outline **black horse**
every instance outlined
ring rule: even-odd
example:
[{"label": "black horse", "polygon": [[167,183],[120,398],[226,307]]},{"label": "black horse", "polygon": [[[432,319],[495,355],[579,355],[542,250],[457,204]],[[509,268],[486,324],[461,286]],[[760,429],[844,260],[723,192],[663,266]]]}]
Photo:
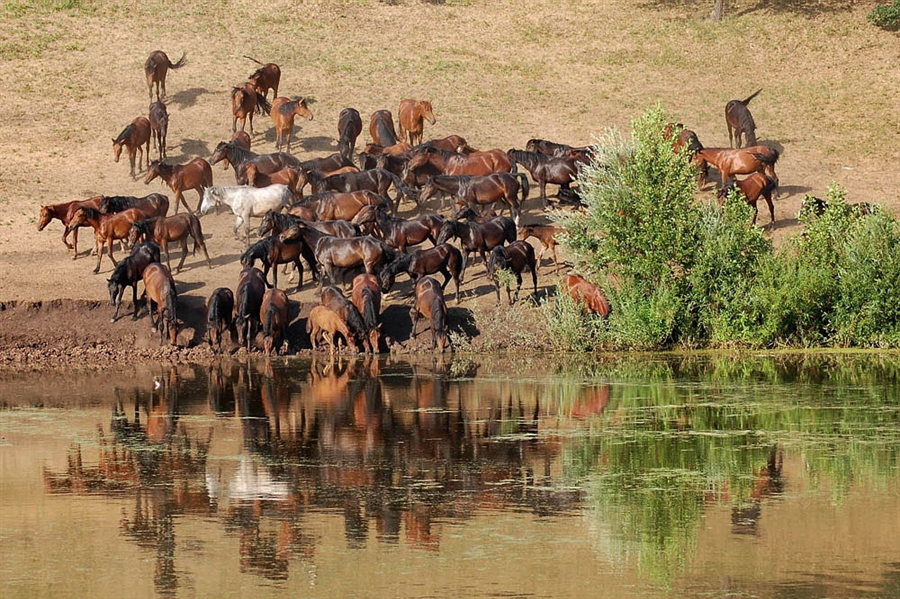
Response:
[{"label": "black horse", "polygon": [[134,247],[131,254],[117,264],[108,282],[108,287],[110,295],[110,303],[116,307],[112,319],[114,323],[117,319],[122,297],[125,287],[131,286],[133,291],[133,298],[134,312],[131,320],[136,320],[138,311],[137,302],[137,283],[142,280],[143,272],[147,265],[154,262],[160,262],[160,246],[151,241],[138,244]]},{"label": "black horse", "polygon": [[415,281],[424,276],[440,272],[445,277],[440,289],[444,290],[452,277],[456,284],[456,302],[459,303],[459,292],[465,266],[463,255],[458,249],[446,242],[435,247],[416,251],[402,256],[384,266],[379,275],[379,280],[383,292],[389,292],[395,281],[396,275],[405,272]]}]

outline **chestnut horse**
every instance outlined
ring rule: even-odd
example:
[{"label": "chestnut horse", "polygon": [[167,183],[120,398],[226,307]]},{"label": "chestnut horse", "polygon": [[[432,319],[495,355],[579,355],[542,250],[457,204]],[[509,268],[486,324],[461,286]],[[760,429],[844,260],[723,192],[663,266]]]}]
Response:
[{"label": "chestnut horse", "polygon": [[114,267],[118,263],[113,255],[113,245],[115,240],[127,239],[132,224],[149,216],[144,212],[136,208],[131,208],[121,212],[110,214],[104,214],[91,208],[83,207],[75,211],[71,223],[72,227],[87,224],[94,228],[96,241],[97,265],[93,271],[94,275],[99,272],[104,245],[106,248]]},{"label": "chestnut horse", "polygon": [[381,311],[381,291],[377,278],[373,275],[362,273],[355,277],[352,284],[351,301],[362,316],[369,336],[369,343],[374,353],[378,353],[380,349],[380,324],[377,319]]},{"label": "chestnut horse", "polygon": [[420,316],[424,316],[431,324],[433,335],[432,350],[437,349],[442,353],[451,347],[448,335],[447,309],[442,290],[436,280],[431,277],[425,276],[417,281],[415,289],[415,301],[410,313],[413,323],[412,338],[416,337],[418,333],[418,323]]},{"label": "chestnut horse", "polygon": [[110,303],[115,306],[115,311],[111,321],[115,323],[117,319],[122,297],[125,287],[131,286],[133,293],[133,313],[132,320],[136,320],[138,312],[137,297],[137,283],[142,280],[143,272],[150,263],[160,262],[160,248],[155,242],[145,242],[134,246],[130,255],[118,263],[108,281],[108,288],[110,295]]},{"label": "chestnut horse", "polygon": [[514,298],[510,294],[510,289],[507,284],[506,288],[508,299],[510,305],[517,301],[522,284],[522,272],[526,269],[531,271],[535,295],[537,291],[537,262],[533,247],[525,241],[517,240],[506,246],[498,246],[493,248],[487,267],[489,275],[495,286],[497,297],[497,305],[500,305],[500,284],[497,270],[505,270],[514,274],[518,283]]},{"label": "chestnut horse", "polygon": [[307,197],[299,204],[315,211],[317,220],[333,220],[337,219],[352,220],[364,206],[384,206],[389,209],[393,210],[393,205],[388,198],[367,190],[349,192],[328,192]]},{"label": "chestnut horse", "polygon": [[602,290],[582,277],[573,273],[570,273],[564,276],[560,284],[561,290],[568,294],[577,303],[585,307],[588,311],[596,313],[605,318],[610,313],[611,309],[608,301]]},{"label": "chestnut horse", "polygon": [[548,249],[551,251],[557,275],[561,266],[557,258],[556,249],[558,243],[556,236],[566,231],[564,228],[552,225],[533,224],[518,227],[518,240],[525,240],[531,237],[535,237],[541,243],[541,249],[537,259],[538,266],[540,266],[544,252]]},{"label": "chestnut horse", "polygon": [[[744,175],[756,172],[764,172],[778,183],[778,178],[775,172],[774,167],[780,155],[778,150],[767,146],[758,145],[740,149],[722,148],[705,148],[698,151],[691,161],[702,169],[709,163],[720,171],[723,186],[727,180],[735,175]],[[701,184],[706,184],[704,179]]]},{"label": "chestnut horse", "polygon": [[[165,266],[155,261],[147,265],[142,275],[148,307],[148,312],[153,332],[159,331],[161,344],[164,337],[168,336],[170,344],[175,345],[177,337],[177,322],[176,305],[177,295],[174,278]],[[154,323],[154,304],[157,308],[158,320]]]},{"label": "chestnut horse", "polygon": [[449,220],[445,220],[436,243],[441,244],[455,237],[459,238],[466,257],[473,252],[479,252],[487,267],[487,258],[486,253],[497,246],[516,240],[516,226],[509,217],[499,216],[483,223]]},{"label": "chestnut horse", "polygon": [[[420,194],[420,201],[425,201],[442,192],[456,198],[457,203],[468,206],[475,210],[478,205],[484,208],[499,201],[508,206],[515,222],[518,223],[520,212],[520,202],[524,202],[529,192],[529,184],[525,173],[493,173],[483,176],[459,175],[440,175],[430,178]],[[519,200],[519,191],[523,197]]]},{"label": "chestnut horse", "polygon": [[159,161],[166,159],[166,143],[168,124],[168,114],[166,106],[163,102],[156,101],[149,106],[149,120],[153,142],[157,149]]},{"label": "chestnut horse", "polygon": [[250,126],[250,133],[253,134],[253,119],[254,113],[263,114],[271,112],[271,106],[264,96],[258,95],[252,83],[246,82],[238,86],[233,87],[231,95],[233,116],[233,133],[237,130],[236,124],[239,118],[241,121],[241,131],[244,131],[247,119],[249,116]]},{"label": "chestnut horse", "polygon": [[282,146],[286,144],[287,152],[290,153],[295,116],[300,116],[310,121],[313,120],[313,114],[307,106],[306,98],[299,98],[294,100],[284,97],[276,97],[272,102],[270,110],[270,117],[272,118],[276,131],[276,150],[281,151]]},{"label": "chestnut horse", "polygon": [[254,324],[260,324],[259,315],[262,300],[266,290],[266,286],[262,272],[258,268],[248,267],[241,270],[236,290],[234,320],[238,338],[238,343],[242,346],[246,343],[248,352],[254,335]]},{"label": "chestnut horse", "polygon": [[314,351],[318,349],[318,343],[322,333],[327,333],[327,340],[329,344],[331,353],[333,356],[336,346],[336,334],[339,333],[343,336],[348,346],[355,346],[356,342],[355,338],[347,325],[339,315],[332,310],[322,305],[319,305],[312,308],[307,321],[306,330],[310,337],[311,344]]},{"label": "chestnut horse", "polygon": [[168,69],[178,69],[186,64],[186,52],[182,56],[176,63],[172,63],[166,53],[160,50],[156,50],[149,55],[144,64],[144,70],[148,87],[148,92],[151,103],[153,100],[153,86],[156,85],[156,95],[158,102],[161,98],[160,93],[160,86],[162,91],[162,98],[166,97],[166,78]]},{"label": "chestnut horse", "polygon": [[234,331],[233,315],[234,307],[234,294],[229,288],[221,287],[214,290],[207,301],[207,341],[216,352],[220,352],[225,330]]},{"label": "chestnut horse", "polygon": [[338,126],[338,132],[339,140],[338,145],[341,156],[347,161],[352,163],[352,159],[355,148],[356,141],[362,130],[362,122],[360,114],[356,109],[347,107],[343,109],[339,115]]},{"label": "chestnut horse", "polygon": [[727,193],[733,188],[738,189],[748,203],[754,210],[753,225],[757,222],[758,210],[757,203],[760,196],[765,199],[770,211],[770,225],[774,226],[775,219],[774,214],[774,207],[772,197],[773,193],[777,188],[777,181],[765,173],[756,172],[743,180],[729,179],[717,193],[719,203],[723,204]]},{"label": "chestnut horse", "polygon": [[507,154],[498,149],[468,154],[455,153],[428,146],[422,146],[417,154],[410,159],[406,166],[406,171],[402,179],[407,182],[410,176],[418,169],[426,165],[432,166],[438,170],[440,174],[451,175],[486,175],[496,172],[513,172],[513,164]]},{"label": "chestnut horse", "polygon": [[420,144],[423,138],[423,121],[426,120],[432,125],[436,124],[436,120],[433,113],[432,105],[430,101],[407,99],[401,99],[399,106],[398,116],[399,122],[399,138],[402,139],[408,137],[409,144],[413,146]]},{"label": "chestnut horse", "polygon": [[168,246],[169,242],[180,241],[182,252],[181,259],[174,272],[180,272],[187,255],[187,241],[188,235],[194,239],[194,249],[192,253],[196,254],[198,247],[202,249],[207,261],[208,267],[213,268],[207,251],[199,218],[193,214],[179,214],[167,217],[154,217],[133,223],[129,232],[129,243],[135,244],[142,238],[149,241],[153,241],[159,245],[165,254],[167,265],[171,272],[171,267]]},{"label": "chestnut horse", "polygon": [[532,152],[511,149],[507,153],[511,162],[523,165],[530,173],[533,179],[538,183],[540,190],[540,196],[544,207],[547,207],[546,184],[550,183],[559,185],[561,190],[568,190],[572,181],[578,176],[578,160],[569,157],[558,158]]},{"label": "chestnut horse", "polygon": [[279,66],[274,63],[264,63],[244,54],[244,57],[262,66],[248,77],[248,81],[254,88],[256,92],[265,98],[270,88],[273,90],[273,98],[278,97],[278,88],[280,81],[281,72]]},{"label": "chestnut horse", "polygon": [[393,286],[397,274],[405,272],[415,281],[422,277],[440,272],[444,277],[444,281],[441,286],[442,291],[452,278],[456,284],[455,297],[457,305],[460,300],[460,288],[465,263],[461,251],[448,243],[443,243],[432,248],[418,250],[407,255],[400,256],[395,260],[384,266],[379,275],[382,292],[387,293]]},{"label": "chestnut horse", "polygon": [[287,295],[284,291],[274,288],[265,291],[260,309],[260,319],[263,331],[263,344],[264,352],[268,357],[274,350],[277,356],[280,352],[280,346],[287,341],[286,334],[289,321],[289,303]]},{"label": "chestnut horse", "polygon": [[151,130],[149,121],[146,117],[140,116],[134,119],[117,137],[112,140],[114,153],[114,162],[118,163],[123,146],[127,148],[130,164],[130,175],[135,178],[135,156],[140,151],[140,157],[137,162],[138,172],[141,170],[145,152],[143,146],[146,146],[146,159],[148,167],[150,162],[150,152]]},{"label": "chestnut horse", "polygon": [[258,188],[265,187],[275,184],[282,184],[288,187],[295,196],[302,195],[301,188],[306,184],[307,180],[306,174],[301,168],[289,167],[284,168],[269,174],[261,173],[257,165],[251,162],[247,164],[245,172],[248,180],[248,184]]},{"label": "chestnut horse", "polygon": [[757,145],[755,130],[756,125],[752,116],[746,105],[761,92],[761,88],[743,100],[732,100],[727,103],[725,109],[725,116],[729,137],[730,146],[734,148],[741,148],[741,138],[742,134],[746,137],[746,146],[753,146]]},{"label": "chestnut horse", "polygon": [[191,189],[197,192],[199,197],[197,211],[199,211],[203,196],[204,189],[213,186],[213,178],[211,165],[203,158],[197,157],[183,165],[171,165],[155,159],[148,167],[144,180],[145,184],[149,184],[153,180],[158,177],[165,181],[175,194],[175,213],[178,214],[179,202],[183,204],[187,212],[192,213],[183,195],[185,190]]},{"label": "chestnut horse", "polygon": [[338,315],[347,325],[354,338],[363,345],[364,351],[367,353],[377,351],[377,346],[373,347],[371,344],[367,326],[360,312],[354,304],[344,296],[342,292],[337,288],[333,286],[329,286],[322,291],[321,296],[321,305],[329,309]]},{"label": "chestnut horse", "polygon": [[391,111],[385,110],[378,110],[371,115],[369,131],[373,143],[385,147],[395,145],[399,140],[395,129]]},{"label": "chestnut horse", "polygon": [[[76,200],[52,205],[41,206],[38,224],[38,231],[42,230],[54,219],[59,219],[64,226],[62,241],[66,247],[74,251],[73,260],[77,258],[78,227],[69,226],[76,210],[83,207],[87,207],[99,210],[100,201],[104,196],[96,196],[87,200],[81,201]],[[73,243],[69,245],[67,238],[70,232],[73,234]],[[90,226],[85,223],[79,226]]]}]

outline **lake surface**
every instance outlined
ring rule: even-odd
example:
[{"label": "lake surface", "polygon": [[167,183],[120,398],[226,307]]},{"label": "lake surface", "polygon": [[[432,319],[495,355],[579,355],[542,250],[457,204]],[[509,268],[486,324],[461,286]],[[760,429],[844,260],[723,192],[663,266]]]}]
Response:
[{"label": "lake surface", "polygon": [[738,358],[713,356],[600,359],[592,357],[462,358],[408,362],[394,360],[225,362],[217,366],[143,367],[118,371],[0,374],[0,597],[13,597],[733,597],[900,597],[900,357],[833,355]]}]

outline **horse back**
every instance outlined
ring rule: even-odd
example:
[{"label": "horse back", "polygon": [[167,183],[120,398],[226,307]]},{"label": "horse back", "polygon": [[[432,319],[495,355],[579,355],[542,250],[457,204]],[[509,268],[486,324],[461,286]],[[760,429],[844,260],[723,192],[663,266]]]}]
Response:
[{"label": "horse back", "polygon": [[164,265],[156,262],[147,265],[143,270],[142,277],[148,298],[152,300],[161,306],[165,305],[168,296],[176,296],[175,283],[168,268]]}]

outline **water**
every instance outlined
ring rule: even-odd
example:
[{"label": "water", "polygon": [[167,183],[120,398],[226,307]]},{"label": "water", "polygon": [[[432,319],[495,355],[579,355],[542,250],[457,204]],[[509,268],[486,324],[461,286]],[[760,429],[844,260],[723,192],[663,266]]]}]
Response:
[{"label": "water", "polygon": [[900,357],[828,356],[742,359],[712,357],[639,359],[459,358],[442,361],[279,361],[215,366],[144,367],[114,371],[0,375],[0,595],[6,597],[286,597],[900,597]]}]

